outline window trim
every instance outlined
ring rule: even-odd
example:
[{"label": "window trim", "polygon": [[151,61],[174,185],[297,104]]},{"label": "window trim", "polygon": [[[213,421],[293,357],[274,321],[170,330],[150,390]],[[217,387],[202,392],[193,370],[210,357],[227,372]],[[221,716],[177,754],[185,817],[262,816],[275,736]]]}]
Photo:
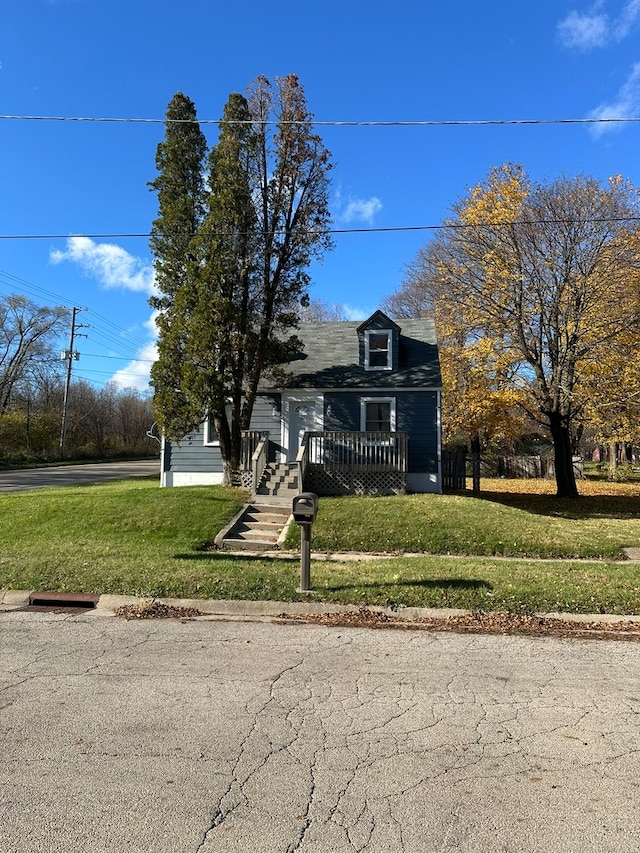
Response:
[{"label": "window trim", "polygon": [[[212,415],[208,415],[204,422],[203,435],[203,445],[207,447],[220,447],[220,442],[214,427]],[[214,439],[210,438],[213,435],[217,437]]]},{"label": "window trim", "polygon": [[361,432],[368,432],[366,426],[367,422],[366,415],[366,407],[368,403],[388,403],[390,407],[390,432],[396,432],[396,397],[382,396],[369,396],[365,397],[360,397],[360,412]]},{"label": "window trim", "polygon": [[[393,338],[392,329],[367,329],[364,333],[364,366],[366,371],[387,371],[392,370],[393,364]],[[386,335],[388,344],[387,349],[387,364],[383,366],[370,365],[370,337],[373,335]],[[385,350],[376,350],[376,352],[382,352]]]}]

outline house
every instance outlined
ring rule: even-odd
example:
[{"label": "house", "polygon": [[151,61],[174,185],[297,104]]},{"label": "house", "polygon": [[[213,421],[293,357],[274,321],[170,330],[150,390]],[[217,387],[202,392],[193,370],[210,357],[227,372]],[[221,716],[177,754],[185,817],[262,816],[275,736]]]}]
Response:
[{"label": "house", "polygon": [[[305,343],[302,352],[285,367],[287,379],[277,387],[265,378],[254,406],[250,432],[244,435],[241,483],[260,495],[282,496],[308,489],[319,494],[429,492],[441,492],[441,458],[440,413],[441,380],[434,324],[430,319],[404,319],[397,323],[378,310],[364,322],[313,322],[302,324],[296,335]],[[221,457],[212,424],[206,423],[178,443],[163,443],[161,485],[168,486],[221,483],[222,475]]]}]

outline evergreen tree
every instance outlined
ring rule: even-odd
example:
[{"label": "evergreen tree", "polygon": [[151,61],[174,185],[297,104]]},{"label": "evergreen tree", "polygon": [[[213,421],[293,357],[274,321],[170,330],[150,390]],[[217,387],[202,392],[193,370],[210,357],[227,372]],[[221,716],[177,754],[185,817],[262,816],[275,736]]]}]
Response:
[{"label": "evergreen tree", "polygon": [[[158,283],[164,296],[155,302],[160,311],[159,359],[152,372],[158,421],[167,436],[178,439],[208,416],[212,418],[220,444],[226,483],[239,465],[242,430],[248,429],[260,379],[267,370],[286,363],[300,344],[295,335],[301,306],[307,302],[308,264],[330,246],[328,199],[329,153],[313,130],[304,92],[294,74],[277,80],[275,90],[264,76],[256,79],[247,98],[237,92],[230,95],[221,120],[219,137],[208,158],[208,194],[203,194],[200,182],[189,184],[182,164],[202,163],[202,149],[191,136],[178,138],[176,128],[170,123],[156,163],[161,174],[152,185],[159,193],[160,215],[154,226],[163,238],[151,241],[159,275],[170,280]],[[185,211],[193,215],[189,240],[180,243],[176,236],[188,216]]]},{"label": "evergreen tree", "polygon": [[186,357],[183,368],[182,384],[200,418],[207,414],[212,420],[220,444],[225,470],[225,481],[229,482],[239,463],[242,429],[248,428],[249,414],[245,422],[242,416],[245,377],[256,356],[256,283],[254,279],[257,260],[256,217],[252,201],[251,167],[255,136],[246,99],[241,94],[233,93],[224,108],[218,144],[210,151],[208,211],[198,235],[199,263],[193,272],[192,287],[195,301],[187,319]]},{"label": "evergreen tree", "polygon": [[197,266],[196,236],[205,215],[204,163],[207,149],[206,141],[197,121],[195,104],[182,93],[177,93],[167,106],[165,139],[157,146],[156,165],[159,175],[150,185],[158,196],[158,218],[153,222],[150,244],[154,259],[157,294],[150,299],[150,305],[157,310],[156,321],[158,329],[158,359],[150,370],[159,422],[166,435],[175,436],[184,431],[184,424],[196,424],[198,420],[188,397],[181,390],[183,365],[187,340],[186,322],[193,297],[191,286],[193,271]]}]

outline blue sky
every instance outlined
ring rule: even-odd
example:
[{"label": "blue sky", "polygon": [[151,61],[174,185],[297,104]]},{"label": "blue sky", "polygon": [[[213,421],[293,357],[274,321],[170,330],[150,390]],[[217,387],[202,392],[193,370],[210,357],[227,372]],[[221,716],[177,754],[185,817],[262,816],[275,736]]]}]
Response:
[{"label": "blue sky", "polygon": [[[390,228],[438,225],[467,188],[484,179],[490,168],[508,161],[522,163],[535,181],[583,173],[603,180],[617,173],[640,185],[640,123],[558,123],[568,119],[640,117],[640,0],[562,0],[458,2],[347,0],[226,0],[193,0],[180,4],[166,0],[15,0],[4,4],[0,37],[0,115],[10,116],[162,119],[172,94],[181,90],[195,101],[200,120],[218,120],[230,91],[243,91],[257,75],[298,74],[317,121],[435,122],[425,126],[329,126],[319,129],[335,160],[330,204],[336,229]],[[161,124],[0,119],[0,123],[0,237],[0,267],[0,294],[23,292],[39,303],[84,307],[74,374],[99,386],[110,380],[144,391],[153,354],[153,328],[147,300],[154,281],[146,236],[69,239],[69,235],[146,234],[156,213],[156,200],[146,184],[155,177],[154,151],[165,130]],[[312,297],[344,305],[349,317],[365,318],[401,283],[405,267],[428,237],[428,231],[337,234],[334,250],[312,269]],[[441,125],[436,123],[539,120],[541,124]],[[202,126],[211,144],[216,140],[216,125]]]}]

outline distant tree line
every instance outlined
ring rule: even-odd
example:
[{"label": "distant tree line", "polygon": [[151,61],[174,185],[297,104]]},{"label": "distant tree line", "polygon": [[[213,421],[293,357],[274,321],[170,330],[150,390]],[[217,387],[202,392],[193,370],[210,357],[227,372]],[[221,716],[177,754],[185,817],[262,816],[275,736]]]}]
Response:
[{"label": "distant tree line", "polygon": [[[153,424],[152,400],[131,389],[123,390],[112,384],[97,388],[82,379],[71,382],[68,400],[65,458],[89,459],[156,454],[160,451],[158,442],[147,435]],[[62,378],[50,374],[41,384],[22,383],[15,387],[9,404],[0,414],[0,459],[53,461],[59,457],[59,449],[64,388]]]},{"label": "distant tree line", "polygon": [[[22,296],[10,295],[0,297],[0,461],[40,460],[49,461],[59,458],[64,391],[64,381],[58,343],[68,330],[69,312],[64,308],[39,306]],[[147,435],[153,424],[152,399],[130,389],[124,390],[110,383],[98,389],[82,379],[71,382],[68,395],[65,458],[106,458],[114,456],[135,456],[159,453],[159,443]]]}]

